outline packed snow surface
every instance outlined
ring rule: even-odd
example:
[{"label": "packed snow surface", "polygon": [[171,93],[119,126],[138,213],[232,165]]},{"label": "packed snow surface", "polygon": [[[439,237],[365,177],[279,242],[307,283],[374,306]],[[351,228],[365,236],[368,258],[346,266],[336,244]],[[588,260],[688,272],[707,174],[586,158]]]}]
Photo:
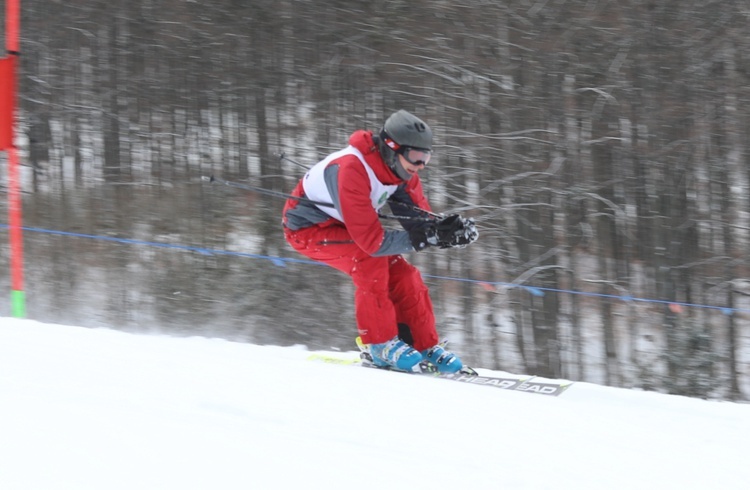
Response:
[{"label": "packed snow surface", "polygon": [[750,483],[750,405],[703,400],[576,383],[558,398],[418,376],[308,361],[305,349],[249,345],[213,339],[134,335],[111,330],[44,324],[28,320],[0,318],[0,490],[230,489],[558,489],[746,489]]}]

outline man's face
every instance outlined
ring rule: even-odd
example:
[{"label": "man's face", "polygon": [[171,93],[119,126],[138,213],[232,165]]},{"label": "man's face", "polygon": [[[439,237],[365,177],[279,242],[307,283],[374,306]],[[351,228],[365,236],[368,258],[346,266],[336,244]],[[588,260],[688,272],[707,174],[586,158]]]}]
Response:
[{"label": "man's face", "polygon": [[420,170],[424,169],[426,165],[423,163],[416,165],[409,162],[403,155],[399,154],[399,161],[402,166],[407,173],[412,176],[417,174]]},{"label": "man's face", "polygon": [[398,153],[399,161],[406,172],[410,175],[416,175],[421,169],[425,168],[431,157],[431,152],[429,151],[421,150],[413,148],[407,148]]}]

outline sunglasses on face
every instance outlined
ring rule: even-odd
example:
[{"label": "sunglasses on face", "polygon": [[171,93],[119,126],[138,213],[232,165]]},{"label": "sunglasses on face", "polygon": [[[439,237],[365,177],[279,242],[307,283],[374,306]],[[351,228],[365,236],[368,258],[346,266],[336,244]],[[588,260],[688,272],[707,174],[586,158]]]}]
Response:
[{"label": "sunglasses on face", "polygon": [[430,160],[431,156],[431,150],[426,150],[407,147],[402,147],[399,152],[410,164],[415,165],[422,165],[426,166]]}]

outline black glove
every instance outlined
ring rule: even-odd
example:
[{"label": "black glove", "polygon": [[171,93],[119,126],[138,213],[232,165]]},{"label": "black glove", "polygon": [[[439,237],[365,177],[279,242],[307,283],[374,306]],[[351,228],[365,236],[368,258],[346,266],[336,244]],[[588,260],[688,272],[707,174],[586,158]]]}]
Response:
[{"label": "black glove", "polygon": [[437,241],[440,248],[462,248],[477,240],[478,236],[478,232],[472,218],[465,219],[456,213],[436,222]]},{"label": "black glove", "polygon": [[433,221],[427,221],[415,226],[409,230],[409,235],[413,246],[416,251],[420,251],[429,246],[437,246],[441,248],[461,248],[475,241],[478,237],[478,233],[473,219],[465,219],[458,215],[452,215],[445,218]]},{"label": "black glove", "polygon": [[415,251],[421,251],[430,246],[437,246],[438,244],[437,229],[435,221],[426,221],[412,227],[408,231],[410,240]]}]

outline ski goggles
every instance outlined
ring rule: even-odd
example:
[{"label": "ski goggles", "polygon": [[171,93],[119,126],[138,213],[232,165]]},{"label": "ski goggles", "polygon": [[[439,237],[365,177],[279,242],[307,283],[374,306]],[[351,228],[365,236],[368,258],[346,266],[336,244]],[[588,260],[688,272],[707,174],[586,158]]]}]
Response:
[{"label": "ski goggles", "polygon": [[401,147],[398,151],[409,163],[416,166],[421,165],[426,166],[430,160],[431,156],[431,151],[427,150],[409,147]]}]

